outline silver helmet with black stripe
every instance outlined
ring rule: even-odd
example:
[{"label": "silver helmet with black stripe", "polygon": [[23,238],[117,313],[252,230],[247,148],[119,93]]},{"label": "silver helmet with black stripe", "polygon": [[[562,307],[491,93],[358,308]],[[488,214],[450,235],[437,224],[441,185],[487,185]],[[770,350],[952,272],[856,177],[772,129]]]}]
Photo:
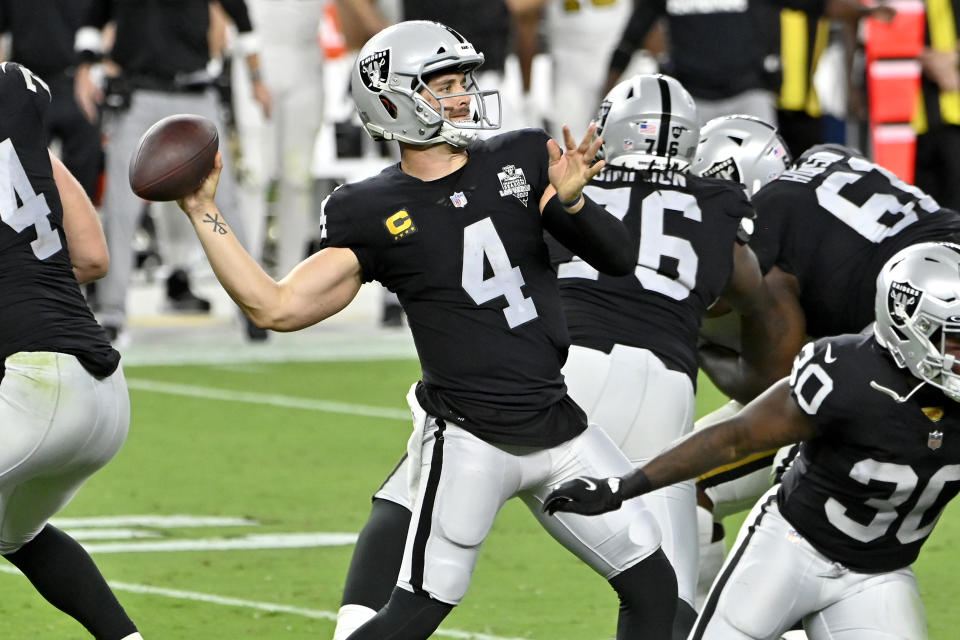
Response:
[{"label": "silver helmet with black stripe", "polygon": [[693,98],[679,82],[672,77],[660,74],[640,74],[619,83],[608,95],[609,103],[602,125],[603,155],[609,164],[630,166],[636,168],[666,168],[685,169],[693,160],[698,138],[697,112]]}]

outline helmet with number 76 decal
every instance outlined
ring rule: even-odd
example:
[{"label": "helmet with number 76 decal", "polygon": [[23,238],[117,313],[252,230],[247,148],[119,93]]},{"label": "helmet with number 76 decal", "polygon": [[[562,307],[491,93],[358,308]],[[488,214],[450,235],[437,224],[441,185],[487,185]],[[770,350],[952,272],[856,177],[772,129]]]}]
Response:
[{"label": "helmet with number 76 decal", "polygon": [[908,369],[914,376],[940,389],[953,400],[960,401],[960,245],[951,243],[926,242],[909,246],[894,255],[884,266],[877,278],[874,333],[878,342],[889,350],[898,366]]},{"label": "helmet with number 76 decal", "polygon": [[609,108],[603,118],[606,102],[602,108],[597,121],[602,126],[603,156],[609,164],[641,169],[673,169],[685,170],[693,159],[698,139],[698,121],[694,100],[681,83],[671,77],[660,74],[645,74],[634,76],[620,83],[608,96]]}]

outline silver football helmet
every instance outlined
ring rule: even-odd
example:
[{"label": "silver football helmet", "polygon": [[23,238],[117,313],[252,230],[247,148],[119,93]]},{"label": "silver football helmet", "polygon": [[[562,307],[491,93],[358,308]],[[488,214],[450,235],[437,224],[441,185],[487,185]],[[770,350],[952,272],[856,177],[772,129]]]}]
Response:
[{"label": "silver football helmet", "polygon": [[773,126],[755,117],[743,115],[734,115],[711,119],[700,131],[700,139],[691,171],[698,175],[732,180],[741,183],[750,197],[763,186],[774,179],[788,167],[792,160],[786,145]]},{"label": "silver football helmet", "polygon": [[953,400],[960,401],[960,374],[954,368],[960,369],[958,358],[950,352],[949,341],[960,346],[960,245],[951,243],[926,242],[907,247],[896,254],[886,263],[877,278],[874,331],[877,341],[891,353],[898,366],[908,369],[914,376],[940,389]]},{"label": "silver football helmet", "polygon": [[608,93],[609,105],[603,118],[603,105],[597,118],[602,120],[603,154],[608,163],[636,168],[664,168],[687,169],[694,156],[698,136],[697,115],[694,100],[682,85],[674,78],[660,74],[646,74],[634,76],[620,83]]},{"label": "silver football helmet", "polygon": [[[473,45],[452,29],[434,21],[406,21],[388,27],[369,39],[359,53],[351,77],[351,93],[364,128],[373,139],[395,140],[418,145],[428,145],[446,142],[458,147],[466,147],[476,139],[479,131],[499,128],[499,92],[495,90],[481,91],[475,82],[474,72],[484,61],[484,55],[475,51]],[[470,96],[471,112],[469,119],[449,120],[442,105],[441,98],[427,87],[429,76],[442,71],[456,71],[465,73],[467,90],[463,93],[442,95],[443,99]],[[496,100],[496,121],[490,121],[486,99]],[[424,90],[441,105],[438,110],[422,94]]]}]

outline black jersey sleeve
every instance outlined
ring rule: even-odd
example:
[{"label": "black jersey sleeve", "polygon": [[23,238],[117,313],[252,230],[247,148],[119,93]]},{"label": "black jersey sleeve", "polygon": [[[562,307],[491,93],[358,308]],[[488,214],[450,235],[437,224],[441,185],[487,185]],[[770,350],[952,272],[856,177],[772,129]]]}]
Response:
[{"label": "black jersey sleeve", "polygon": [[8,137],[15,133],[43,135],[43,124],[51,99],[49,87],[27,68],[12,62],[2,62],[0,67],[0,112],[5,120],[4,127]]},{"label": "black jersey sleeve", "polygon": [[845,348],[833,338],[825,338],[814,342],[807,343],[796,357],[790,377],[791,394],[802,411],[813,419],[824,433],[830,430],[832,426],[850,418],[857,409],[856,395],[843,385],[850,381],[862,379],[862,372],[850,371],[856,367],[851,357],[845,357]]},{"label": "black jersey sleeve", "polygon": [[615,276],[626,275],[632,272],[636,262],[637,248],[636,240],[621,220],[610,214],[602,207],[584,195],[585,202],[580,211],[572,215],[566,212],[556,196],[550,199],[542,212],[544,228],[556,239],[592,266],[604,273]]},{"label": "black jersey sleeve", "polygon": [[755,194],[751,202],[756,215],[753,233],[749,243],[757,257],[762,273],[766,274],[775,266],[784,266],[778,264],[781,255],[786,227],[792,206],[787,187],[775,180],[767,185]]},{"label": "black jersey sleeve", "polygon": [[364,234],[359,219],[363,207],[357,197],[362,197],[362,190],[355,185],[345,185],[338,188],[325,199],[321,205],[320,230],[320,240],[321,248],[332,247],[348,248],[354,252],[361,266],[363,282],[368,282],[376,279],[376,252],[369,239],[369,235]]}]

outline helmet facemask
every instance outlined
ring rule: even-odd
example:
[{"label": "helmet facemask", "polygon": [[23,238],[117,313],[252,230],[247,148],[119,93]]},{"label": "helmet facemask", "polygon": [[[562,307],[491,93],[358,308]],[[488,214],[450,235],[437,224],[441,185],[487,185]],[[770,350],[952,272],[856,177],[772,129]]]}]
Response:
[{"label": "helmet facemask", "polygon": [[[439,127],[437,134],[444,141],[459,147],[465,147],[477,139],[479,131],[499,129],[501,122],[501,107],[499,90],[481,90],[472,69],[464,71],[464,78],[465,91],[440,95],[430,88],[429,82],[434,77],[459,70],[454,68],[436,70],[426,73],[421,69],[418,75],[410,96],[416,105],[415,112],[417,119],[427,127]],[[468,117],[455,120],[449,118],[445,104],[462,97],[468,97],[470,111]],[[486,98],[495,99],[495,109],[489,109]],[[432,104],[422,93],[427,93],[437,104]],[[439,141],[435,139],[426,141],[427,145]]]}]

